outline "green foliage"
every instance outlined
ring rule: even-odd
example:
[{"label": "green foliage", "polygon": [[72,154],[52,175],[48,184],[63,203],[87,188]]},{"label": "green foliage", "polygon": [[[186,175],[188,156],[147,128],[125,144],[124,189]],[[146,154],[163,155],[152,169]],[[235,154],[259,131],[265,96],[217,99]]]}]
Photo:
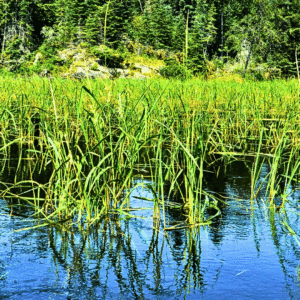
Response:
[{"label": "green foliage", "polygon": [[174,22],[172,36],[172,49],[175,50],[179,51],[183,51],[185,43],[185,34],[186,20],[185,20],[183,15],[181,13],[180,15],[173,19]]},{"label": "green foliage", "polygon": [[116,51],[112,51],[112,50],[106,47],[104,48],[98,49],[100,48],[95,48],[91,49],[91,54],[95,56],[98,60],[99,65],[105,65],[106,67],[113,68],[122,68],[125,60],[125,55]]},{"label": "green foliage", "polygon": [[110,7],[108,12],[107,19],[106,38],[109,44],[114,48],[118,48],[120,41],[127,31],[132,18],[131,12],[129,10],[132,1],[126,0],[111,0]]},{"label": "green foliage", "polygon": [[[154,55],[163,59],[171,55],[165,51],[186,52],[186,33],[188,30],[188,54],[184,61],[186,66],[194,74],[206,72],[206,63],[214,57],[231,61],[237,60],[244,73],[257,64],[266,64],[270,68],[279,68],[285,76],[292,76],[296,75],[295,62],[295,49],[300,45],[300,19],[299,0],[250,0],[246,2],[223,0],[146,0],[133,1],[125,0],[21,0],[0,0],[0,61],[23,60],[28,53],[32,53],[40,47],[45,47],[45,51],[55,55],[56,50],[76,46],[84,42],[89,47],[104,45],[115,50],[120,48],[124,43],[130,41],[139,46],[134,49],[136,54]],[[110,66],[121,66],[120,59],[111,57],[111,52],[104,55]],[[103,60],[103,54],[99,54],[101,61]],[[49,62],[53,62],[49,56]],[[158,54],[157,50],[163,51]]]},{"label": "green foliage", "polygon": [[254,75],[255,79],[258,81],[262,81],[266,78],[264,78],[262,73],[260,72],[256,72]]},{"label": "green foliage", "polygon": [[190,34],[188,56],[188,67],[192,70],[194,74],[206,72],[206,61],[208,58],[208,49],[210,45],[214,40],[216,36],[216,28],[214,25],[215,21],[216,9],[214,5],[209,6],[206,1],[202,1],[198,0],[197,3],[193,18],[193,22],[194,26]]},{"label": "green foliage", "polygon": [[151,45],[156,49],[167,48],[172,48],[172,40],[173,20],[172,16],[171,7],[165,4],[165,1],[161,0],[152,0],[147,3],[145,8],[144,17],[144,23],[145,25],[142,40],[143,41]]},{"label": "green foliage", "polygon": [[42,59],[38,61],[35,67],[33,68],[37,70],[35,71],[38,73],[45,69],[47,69],[49,71],[55,72],[58,66],[61,66],[65,64],[65,61],[57,56],[57,51],[55,48],[42,46],[39,49],[39,51],[42,55]]},{"label": "green foliage", "polygon": [[98,69],[99,68],[97,63],[96,63],[89,69],[93,71],[97,71]]},{"label": "green foliage", "polygon": [[[281,193],[287,195],[298,175],[300,166],[299,151],[300,144],[298,119],[299,103],[299,86],[296,80],[288,82],[277,80],[273,82],[225,81],[217,79],[210,81],[192,80],[184,82],[157,79],[143,82],[135,80],[84,80],[79,84],[71,80],[54,79],[50,81],[40,78],[13,78],[0,78],[1,91],[0,106],[3,112],[3,120],[0,124],[3,162],[11,162],[11,153],[9,145],[22,143],[26,150],[26,161],[35,162],[36,170],[47,170],[46,180],[34,181],[32,167],[13,174],[11,183],[2,185],[0,198],[9,200],[18,199],[35,203],[37,210],[35,217],[43,211],[43,220],[54,222],[68,218],[92,224],[107,215],[130,207],[132,183],[136,182],[136,169],[146,166],[151,169],[150,178],[153,183],[152,189],[157,201],[165,206],[164,199],[169,199],[177,194],[181,211],[184,207],[184,226],[203,224],[209,204],[208,196],[202,184],[209,156],[217,156],[224,160],[256,154],[256,164],[253,168],[252,197],[260,188],[256,184],[263,163],[271,167],[263,187],[272,202],[278,190],[278,179],[287,178]],[[31,121],[38,115],[41,134],[36,134],[35,124]],[[169,192],[165,189],[168,182]],[[259,137],[259,144],[254,142]],[[169,61],[169,66],[175,65]]]},{"label": "green foliage", "polygon": [[191,74],[188,69],[184,66],[180,64],[175,60],[171,58],[166,60],[166,66],[161,69],[160,71],[161,75],[167,78],[174,78],[183,79],[187,79],[191,77]]},{"label": "green foliage", "polygon": [[6,43],[6,47],[4,53],[9,59],[13,59],[15,60],[20,58],[22,54],[21,50],[20,52],[20,47],[22,44],[22,40],[17,36],[19,35],[15,35],[11,40]]},{"label": "green foliage", "polygon": [[85,40],[90,44],[95,45],[99,44],[99,43],[103,42],[103,26],[101,18],[101,11],[102,10],[97,7],[95,7],[95,11],[91,12],[91,13],[87,18],[85,26],[84,35]]}]

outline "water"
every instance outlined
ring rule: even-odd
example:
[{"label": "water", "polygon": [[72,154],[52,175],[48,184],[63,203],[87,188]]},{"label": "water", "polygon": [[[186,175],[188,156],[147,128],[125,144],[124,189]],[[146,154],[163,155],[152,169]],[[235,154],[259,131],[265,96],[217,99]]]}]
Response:
[{"label": "water", "polygon": [[[286,214],[268,209],[266,200],[262,197],[255,201],[253,210],[250,206],[250,184],[249,171],[240,161],[229,166],[217,179],[208,173],[205,180],[205,189],[214,191],[229,198],[225,201],[230,205],[222,205],[222,215],[215,219],[210,227],[204,227],[187,230],[170,231],[166,236],[161,227],[159,231],[154,229],[152,203],[135,198],[131,198],[131,206],[137,209],[141,207],[150,209],[137,210],[130,212],[137,218],[113,218],[102,222],[88,231],[78,227],[69,232],[53,227],[41,227],[34,230],[17,231],[37,224],[20,216],[10,216],[4,208],[8,204],[1,199],[0,232],[0,299],[167,299],[300,299],[300,245],[296,236],[290,234],[282,223],[285,219],[296,232],[300,232],[297,212],[299,211],[299,192],[292,193],[288,198],[289,202],[286,206]],[[151,198],[151,193],[141,187],[132,192],[132,197],[140,196]],[[179,219],[172,211],[166,213],[167,224]],[[267,166],[262,169],[262,176],[268,171]]]}]

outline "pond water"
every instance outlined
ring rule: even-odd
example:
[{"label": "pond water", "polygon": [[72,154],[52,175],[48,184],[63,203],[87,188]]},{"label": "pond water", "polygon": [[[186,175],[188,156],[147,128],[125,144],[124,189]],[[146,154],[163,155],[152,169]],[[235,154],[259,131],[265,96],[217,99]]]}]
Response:
[{"label": "pond water", "polygon": [[[280,211],[268,209],[266,199],[259,197],[250,208],[250,172],[244,166],[242,161],[231,164],[218,178],[208,174],[205,181],[205,189],[217,192],[227,197],[227,205],[222,205],[222,214],[209,226],[187,230],[170,231],[166,236],[161,225],[159,230],[154,230],[152,203],[134,197],[151,197],[151,193],[143,187],[137,188],[132,194],[131,207],[138,209],[131,212],[136,218],[124,219],[111,218],[88,230],[77,227],[70,232],[53,227],[41,227],[34,230],[17,231],[36,223],[17,215],[10,217],[5,200],[0,200],[1,213],[0,218],[0,299],[237,299],[300,299],[300,244],[297,235],[291,235],[281,222],[286,221],[296,232],[300,232],[298,217],[300,193],[294,192],[288,198],[285,215]],[[179,219],[172,211],[167,211],[166,218],[168,224]],[[262,170],[262,176],[269,171],[266,165]],[[138,210],[142,207],[150,209]]]}]

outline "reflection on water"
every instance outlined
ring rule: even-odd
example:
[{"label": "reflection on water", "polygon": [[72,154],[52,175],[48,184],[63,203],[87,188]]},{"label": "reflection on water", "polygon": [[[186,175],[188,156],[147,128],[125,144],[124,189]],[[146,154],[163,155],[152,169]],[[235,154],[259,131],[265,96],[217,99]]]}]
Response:
[{"label": "reflection on water", "polygon": [[[294,230],[299,232],[298,211],[300,193],[294,192],[289,198],[285,213],[268,209],[262,197],[254,203],[253,209],[250,208],[250,172],[244,163],[238,162],[230,165],[224,173],[220,173],[217,179],[209,173],[206,177],[205,188],[216,192],[228,198],[227,205],[222,205],[222,215],[215,219],[210,227],[188,230],[172,231],[165,235],[161,228],[155,230],[152,215],[152,203],[134,198],[131,203],[133,208],[147,207],[150,209],[138,210],[132,212],[137,218],[126,219],[113,216],[108,220],[104,220],[97,226],[88,230],[77,228],[70,232],[55,227],[41,228],[28,231],[15,231],[33,224],[29,221],[17,216],[11,217],[4,210],[0,217],[0,299],[197,299],[300,299],[299,267],[300,263],[300,247],[295,236],[289,234],[280,222],[286,219]],[[132,193],[132,197],[137,196],[150,197],[150,193],[141,187]],[[179,219],[173,211],[167,211],[167,220],[170,224]],[[0,206],[7,206],[2,200]]]}]

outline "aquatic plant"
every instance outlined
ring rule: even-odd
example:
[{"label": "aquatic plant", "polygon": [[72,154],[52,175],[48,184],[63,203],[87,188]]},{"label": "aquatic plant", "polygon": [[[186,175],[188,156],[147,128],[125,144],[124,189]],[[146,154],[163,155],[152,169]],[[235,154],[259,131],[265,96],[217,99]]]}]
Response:
[{"label": "aquatic plant", "polygon": [[[165,79],[141,80],[118,79],[114,81],[106,80],[90,80],[76,81],[57,78],[51,79],[34,77],[28,78],[1,77],[0,82],[1,93],[0,98],[0,145],[2,160],[2,172],[7,172],[14,158],[14,177],[1,183],[1,197],[10,201],[11,205],[31,205],[35,210],[35,215],[45,220],[45,224],[60,222],[78,222],[95,223],[104,215],[115,213],[130,217],[130,193],[138,184],[137,179],[148,176],[153,183],[152,188],[155,202],[153,215],[158,218],[162,209],[164,229],[175,229],[209,224],[211,218],[219,215],[218,198],[203,188],[203,182],[208,166],[220,161],[256,156],[252,171],[252,202],[262,189],[269,195],[271,205],[279,190],[279,182],[284,181],[287,188],[299,173],[299,90],[296,81],[283,81],[275,80],[270,82],[203,80],[171,81]],[[186,220],[175,226],[169,226],[165,217],[165,209],[178,209]],[[270,166],[270,173],[265,177],[266,187],[257,183],[263,162]]]}]

